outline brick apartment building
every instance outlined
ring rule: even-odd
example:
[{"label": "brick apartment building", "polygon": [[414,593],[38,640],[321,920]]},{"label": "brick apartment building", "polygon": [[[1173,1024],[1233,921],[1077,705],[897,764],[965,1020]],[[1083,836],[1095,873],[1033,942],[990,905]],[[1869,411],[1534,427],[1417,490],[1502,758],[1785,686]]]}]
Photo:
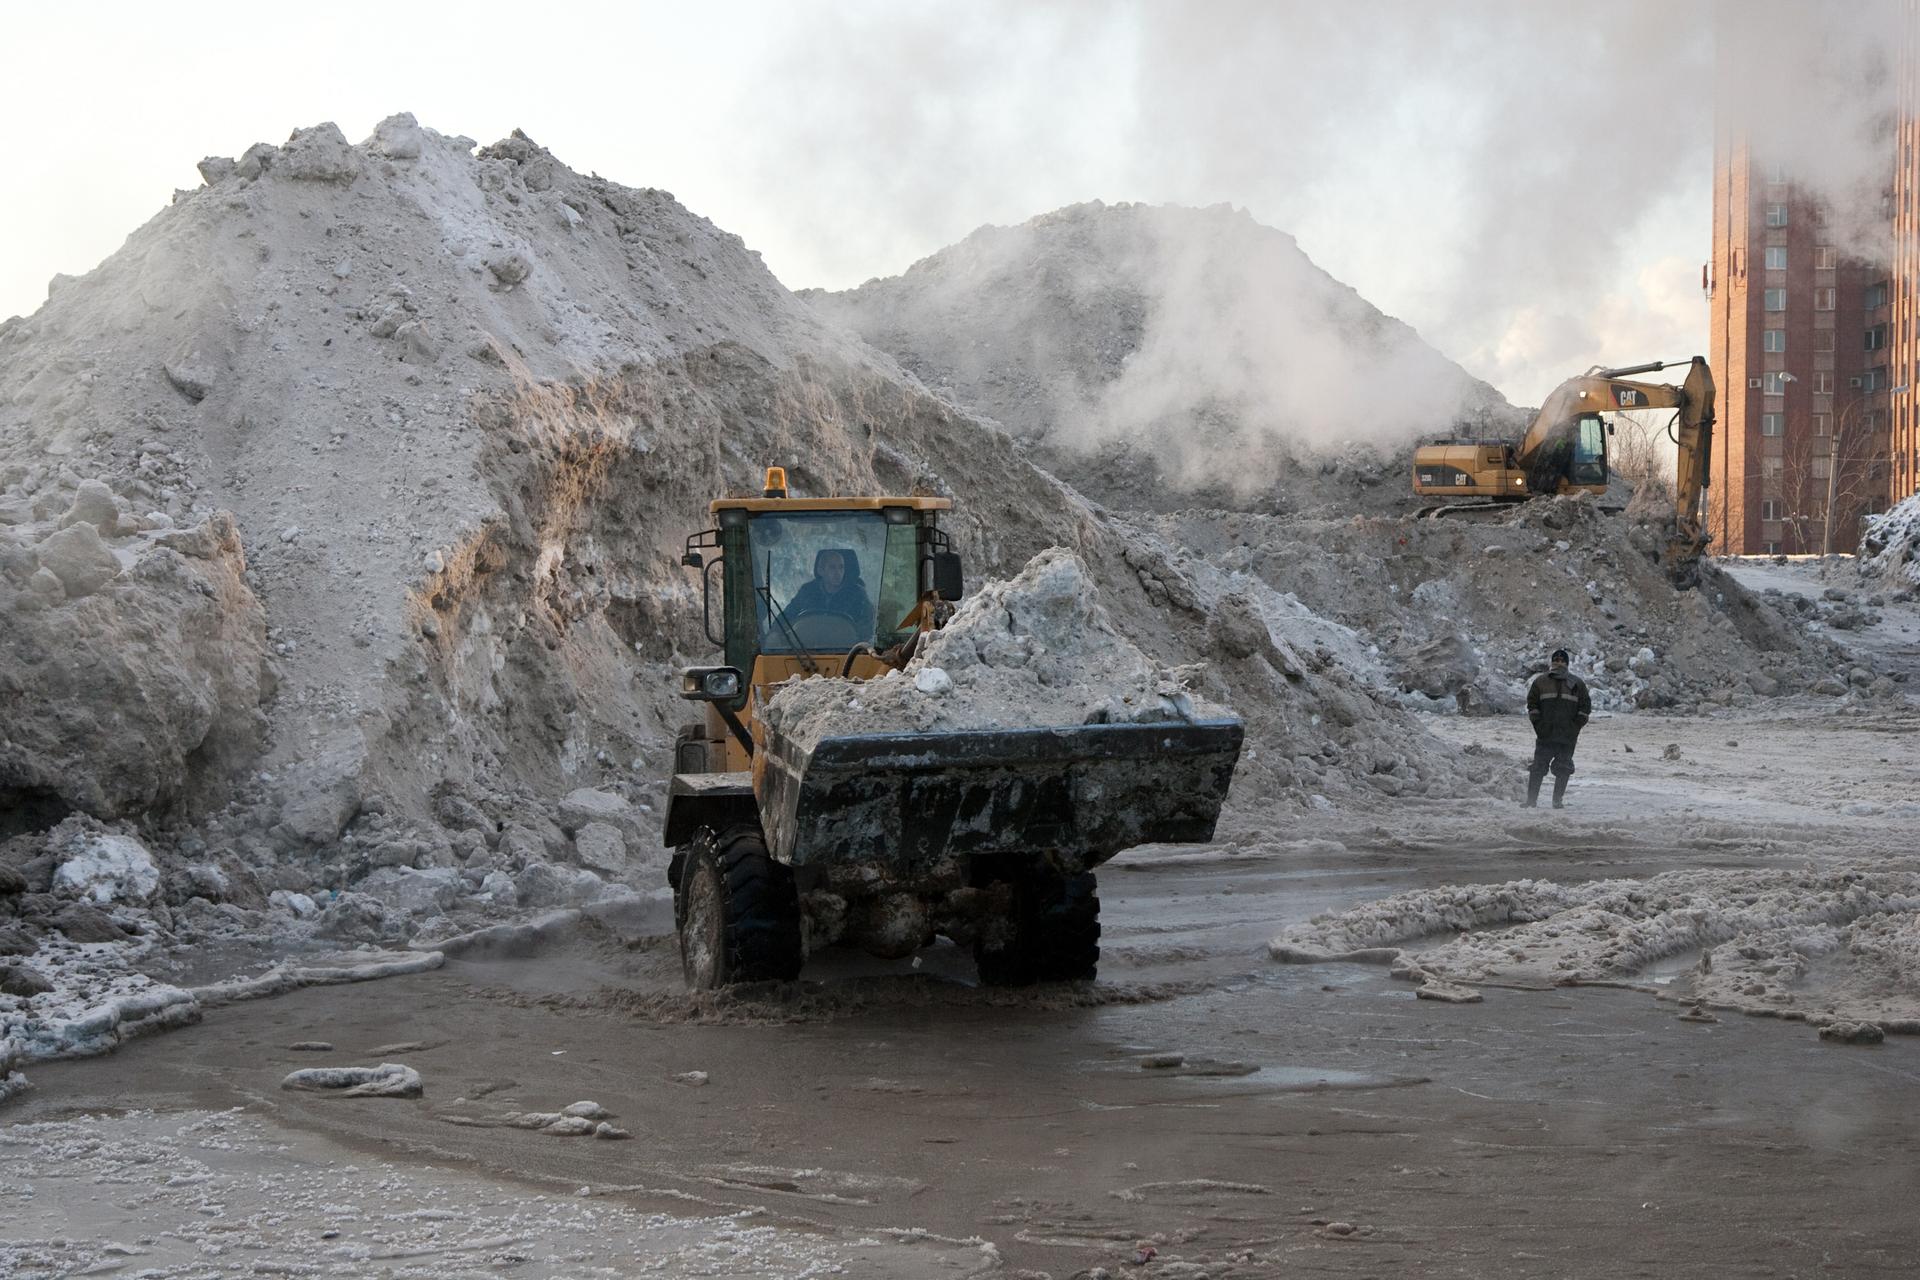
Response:
[{"label": "brick apartment building", "polygon": [[1863,261],[1841,250],[1829,228],[1827,201],[1763,160],[1764,148],[1724,124],[1716,130],[1712,254],[1706,282],[1711,308],[1709,359],[1720,391],[1708,509],[1713,551],[1720,554],[1819,553],[1826,537],[1829,493],[1833,498],[1832,549],[1846,552],[1857,544],[1863,518],[1920,489],[1920,189],[1920,97],[1915,91],[1914,22],[1904,22],[1905,45],[1894,60],[1899,99],[1886,124],[1888,164],[1884,209],[1893,249],[1890,261]]}]

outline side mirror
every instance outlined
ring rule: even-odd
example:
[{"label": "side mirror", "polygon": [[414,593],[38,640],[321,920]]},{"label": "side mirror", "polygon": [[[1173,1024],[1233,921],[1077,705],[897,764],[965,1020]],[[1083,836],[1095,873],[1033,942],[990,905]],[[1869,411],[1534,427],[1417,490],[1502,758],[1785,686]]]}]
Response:
[{"label": "side mirror", "polygon": [[726,702],[738,697],[742,688],[742,677],[738,668],[722,666],[718,667],[696,667],[683,669],[681,696],[688,700],[712,702]]},{"label": "side mirror", "polygon": [[947,601],[959,601],[963,595],[963,578],[961,558],[958,553],[947,551],[937,551],[932,554],[932,584],[934,593],[941,599]]},{"label": "side mirror", "polygon": [[704,559],[698,551],[686,551],[681,560],[681,564],[685,567],[699,569],[704,567]]}]

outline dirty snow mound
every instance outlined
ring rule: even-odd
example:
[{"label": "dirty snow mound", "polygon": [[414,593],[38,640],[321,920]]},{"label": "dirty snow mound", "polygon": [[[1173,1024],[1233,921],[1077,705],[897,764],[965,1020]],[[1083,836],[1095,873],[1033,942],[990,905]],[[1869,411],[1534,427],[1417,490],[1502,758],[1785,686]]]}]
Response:
[{"label": "dirty snow mound", "polygon": [[[1320,620],[1319,638],[1373,686],[1413,709],[1494,713],[1518,710],[1529,681],[1556,648],[1567,647],[1601,710],[1624,710],[1743,703],[1753,698],[1831,691],[1845,695],[1855,659],[1814,630],[1784,602],[1757,597],[1708,561],[1695,589],[1676,590],[1661,564],[1662,530],[1604,513],[1587,497],[1530,502],[1492,520],[1355,518],[1339,521],[1284,521],[1252,513],[1195,512],[1136,518],[1144,538],[1166,547],[1204,548],[1189,554],[1209,571],[1257,582]],[[1338,645],[1332,632],[1344,632],[1352,642]]]},{"label": "dirty snow mound", "polygon": [[1522,425],[1507,401],[1310,261],[1291,237],[1224,205],[1205,209],[1093,202],[1064,208],[1013,227],[984,227],[893,277],[841,293],[805,292],[808,302],[894,357],[936,390],[1003,423],[1076,487],[1111,506],[1160,509],[1203,502],[1271,511],[1331,513],[1406,507],[1406,465],[1412,440],[1463,424],[1479,434]]},{"label": "dirty snow mound", "polygon": [[1867,516],[1868,525],[1859,549],[1859,567],[1864,575],[1883,578],[1891,587],[1920,588],[1920,493],[1904,499],[1886,513]]},{"label": "dirty snow mound", "polygon": [[[1494,983],[1549,985],[1656,983],[1664,997],[1815,1022],[1864,1021],[1920,1032],[1920,872],[1875,866],[1804,871],[1690,870],[1664,873],[1645,880],[1607,880],[1568,885],[1538,880],[1417,890],[1318,918],[1284,933],[1269,945],[1274,959],[1297,963],[1356,959],[1392,963],[1396,976],[1455,984]],[[1661,961],[1696,955],[1692,970],[1667,984],[1650,973]]]},{"label": "dirty snow mound", "polygon": [[[1132,578],[1133,635],[1149,641],[1178,637],[1165,650],[1206,661],[1167,662],[1124,635],[1085,561],[1061,548],[1040,553],[1010,580],[990,582],[973,593],[901,674],[865,683],[817,677],[790,681],[768,703],[768,725],[806,747],[833,734],[1181,720],[1240,714],[1249,732],[1221,828],[1224,835],[1265,833],[1278,815],[1400,796],[1473,794],[1495,788],[1503,773],[1497,758],[1445,746],[1369,695],[1325,645],[1299,650],[1294,642],[1328,635],[1324,621],[1307,628],[1262,584],[1201,573],[1182,556],[1129,546],[1121,560]],[[1170,633],[1140,625],[1166,612]]]},{"label": "dirty snow mound", "polygon": [[768,727],[809,749],[823,737],[860,732],[917,731],[1184,720],[1229,714],[1194,698],[1176,673],[1161,669],[1111,624],[1087,565],[1074,553],[1056,548],[1041,552],[1010,580],[993,582],[971,596],[902,672],[870,683],[808,677],[787,683],[767,704]]}]

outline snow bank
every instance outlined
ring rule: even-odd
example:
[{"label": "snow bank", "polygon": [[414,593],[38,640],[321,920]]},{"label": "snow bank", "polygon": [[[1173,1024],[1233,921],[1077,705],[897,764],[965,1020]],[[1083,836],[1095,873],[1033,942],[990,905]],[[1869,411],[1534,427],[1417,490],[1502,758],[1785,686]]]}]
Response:
[{"label": "snow bank", "polygon": [[[1674,998],[1822,1023],[1839,1019],[1883,1023],[1891,1029],[1920,1031],[1920,872],[1859,866],[1807,871],[1696,870],[1668,872],[1645,880],[1607,880],[1568,885],[1536,880],[1418,890],[1318,918],[1278,936],[1268,947],[1274,959],[1296,963],[1357,959],[1390,963],[1396,976],[1423,981],[1541,985],[1652,983]],[[1696,972],[1668,985],[1648,977],[1657,963],[1692,954],[1699,956]],[[1430,947],[1415,944],[1453,934]]]},{"label": "snow bank", "polygon": [[1920,587],[1920,493],[1904,499],[1887,512],[1867,517],[1867,528],[1859,548],[1859,566],[1864,574],[1873,575],[1907,587]]}]

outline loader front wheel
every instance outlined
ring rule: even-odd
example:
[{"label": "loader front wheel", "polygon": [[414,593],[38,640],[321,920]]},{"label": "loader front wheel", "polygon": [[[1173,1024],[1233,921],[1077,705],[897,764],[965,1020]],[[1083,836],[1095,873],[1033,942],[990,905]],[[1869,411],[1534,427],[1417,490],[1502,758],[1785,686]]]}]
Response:
[{"label": "loader front wheel", "polygon": [[758,827],[734,826],[718,833],[702,828],[691,843],[681,875],[678,897],[679,933],[684,976],[691,989],[709,990],[737,983],[792,980],[799,974],[803,959],[799,900],[790,869],[770,857]]},{"label": "loader front wheel", "polygon": [[1091,980],[1096,976],[1099,951],[1099,904],[1094,873],[1084,872],[1066,878],[1053,874],[1031,875],[1013,883],[1013,913],[1002,929],[985,931],[975,943],[975,957],[983,986],[1021,986],[1041,982]]}]

